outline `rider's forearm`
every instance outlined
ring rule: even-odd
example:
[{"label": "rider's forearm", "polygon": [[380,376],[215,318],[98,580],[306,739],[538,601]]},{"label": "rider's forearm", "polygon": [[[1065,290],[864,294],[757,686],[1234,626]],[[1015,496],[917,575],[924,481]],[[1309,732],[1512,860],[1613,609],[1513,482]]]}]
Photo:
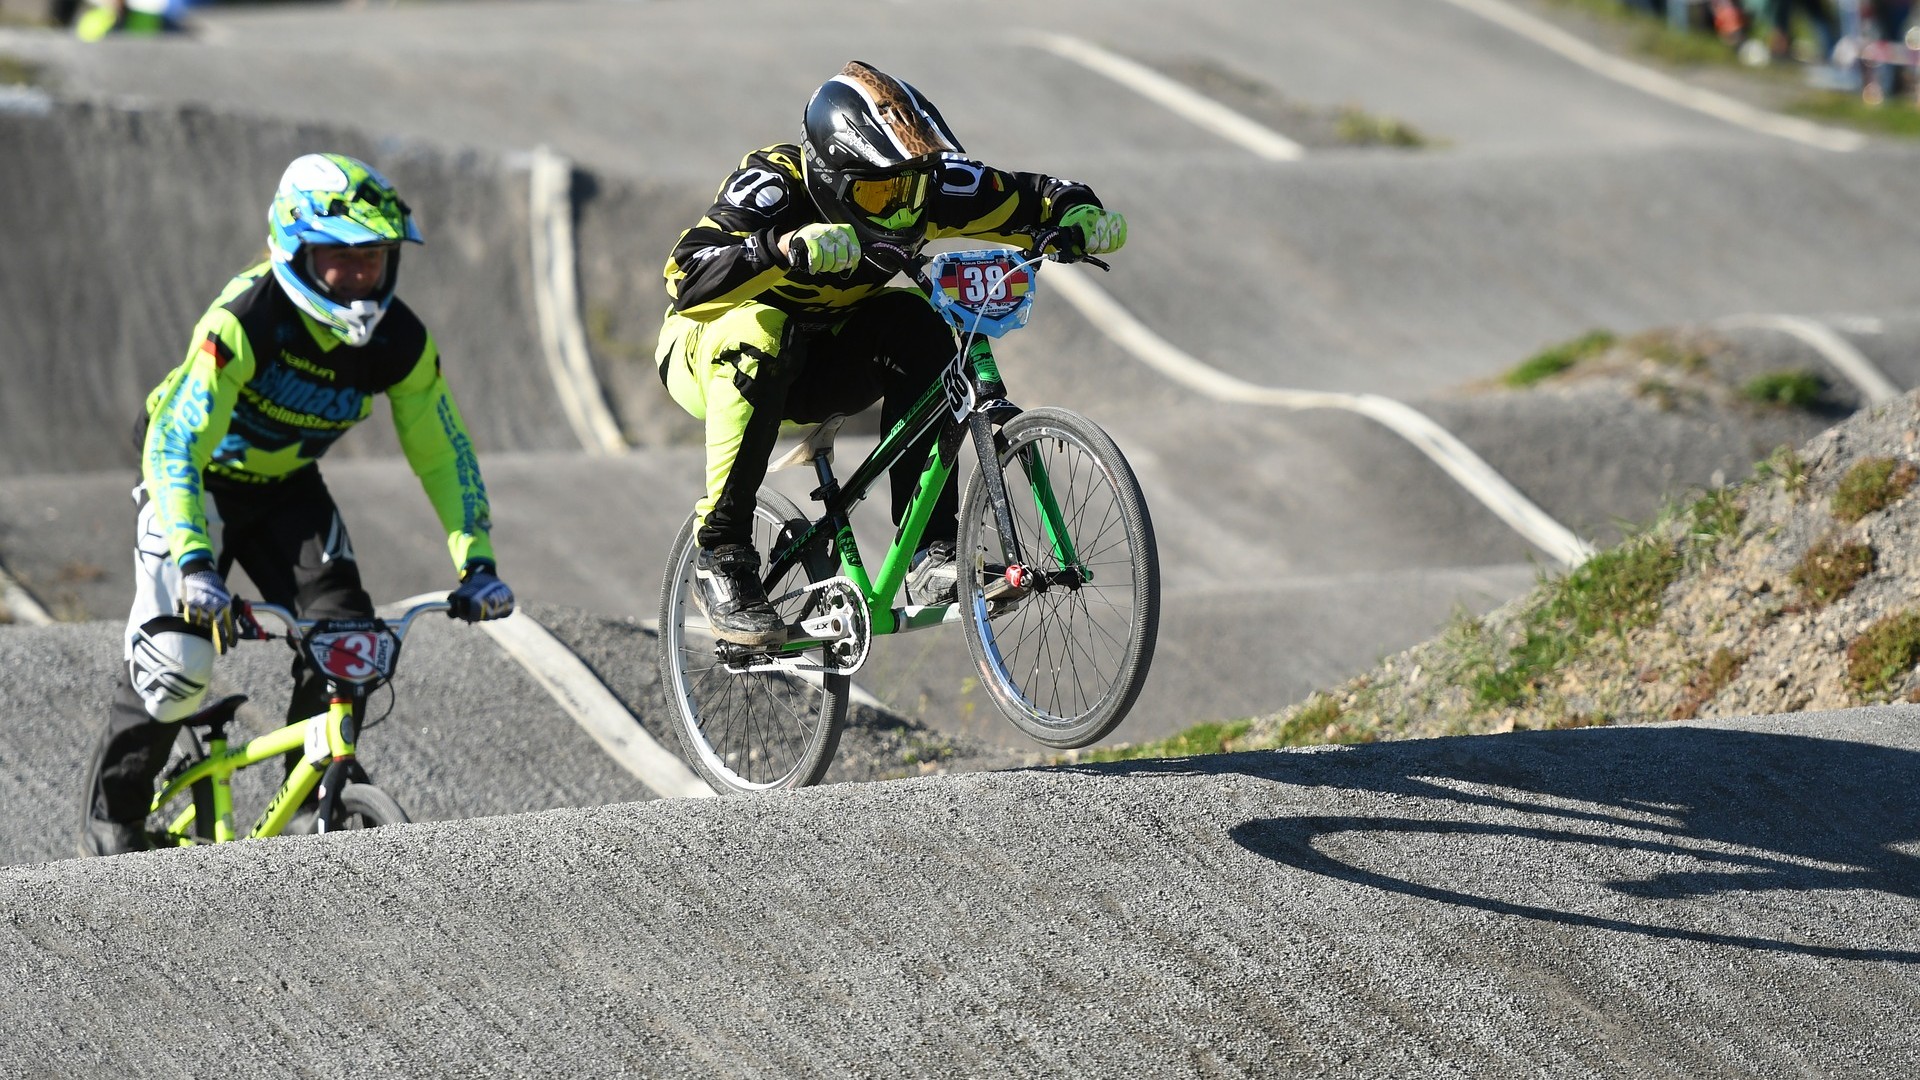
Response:
[{"label": "rider's forearm", "polygon": [[397,433],[403,452],[448,535],[449,550],[456,568],[463,567],[470,558],[492,558],[490,506],[471,437],[444,378],[439,374],[437,351],[430,341],[415,371],[388,391]]},{"label": "rider's forearm", "polygon": [[772,229],[743,234],[723,231],[708,221],[683,235],[665,269],[667,287],[675,312],[701,321],[750,300],[785,279],[788,266],[776,249],[777,238]]},{"label": "rider's forearm", "polygon": [[[968,181],[957,188],[943,187],[937,191],[936,213],[929,238],[968,237],[1025,248],[1030,231],[1054,224],[1065,210],[1083,204],[1100,205],[1098,197],[1086,185],[1038,173],[1006,172],[968,162],[966,168],[953,173],[953,178]],[[972,173],[978,171],[977,183]]]}]

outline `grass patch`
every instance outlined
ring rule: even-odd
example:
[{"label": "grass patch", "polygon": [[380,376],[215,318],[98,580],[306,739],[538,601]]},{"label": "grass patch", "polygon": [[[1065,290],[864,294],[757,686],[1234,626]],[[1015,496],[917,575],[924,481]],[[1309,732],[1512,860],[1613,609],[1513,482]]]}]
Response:
[{"label": "grass patch", "polygon": [[1603,633],[1618,636],[1630,629],[1651,624],[1658,615],[1663,594],[1679,574],[1684,564],[1678,546],[1654,535],[1646,535],[1600,553],[1557,582],[1543,611],[1545,615],[1583,640]]},{"label": "grass patch", "polygon": [[1868,105],[1853,93],[1819,92],[1789,105],[1785,111],[1804,118],[1844,126],[1872,134],[1904,138],[1920,138],[1920,111],[1902,101],[1889,101],[1879,105]]},{"label": "grass patch", "polygon": [[1679,407],[1683,396],[1680,388],[1665,379],[1657,378],[1648,378],[1637,383],[1633,391],[1637,398],[1650,402],[1661,411],[1669,412]]},{"label": "grass patch", "polygon": [[1616,342],[1616,336],[1609,331],[1596,329],[1574,339],[1551,346],[1534,355],[1505,374],[1501,380],[1504,385],[1515,388],[1526,388],[1565,371],[1583,361],[1604,352]]},{"label": "grass patch", "polygon": [[1680,720],[1695,718],[1702,707],[1734,680],[1748,658],[1745,654],[1737,654],[1723,647],[1717,649],[1694,675],[1670,713],[1671,719]]},{"label": "grass patch", "polygon": [[[1479,707],[1503,707],[1521,704],[1535,696],[1562,665],[1580,656],[1595,636],[1623,636],[1628,630],[1649,625],[1659,616],[1661,598],[1684,567],[1682,547],[1650,532],[1594,556],[1564,577],[1548,584],[1547,599],[1527,616],[1521,638],[1501,657],[1476,664],[1465,673],[1465,684]],[[1737,506],[1729,526],[1716,508],[1709,523],[1693,522],[1698,535],[1718,535],[1718,529],[1738,527]]]},{"label": "grass patch", "polygon": [[1872,457],[1858,462],[1841,479],[1832,498],[1832,515],[1843,523],[1852,523],[1897,501],[1910,490],[1920,473],[1911,463],[1897,461],[1890,457]]},{"label": "grass patch", "polygon": [[1760,376],[1746,383],[1741,389],[1742,396],[1756,404],[1786,408],[1812,408],[1827,391],[1828,384],[1824,377],[1812,371],[1798,370],[1772,372]]},{"label": "grass patch", "polygon": [[1874,570],[1875,550],[1867,544],[1827,537],[1812,545],[1792,571],[1790,577],[1793,583],[1798,586],[1809,608],[1823,606],[1848,595],[1859,581]]},{"label": "grass patch", "polygon": [[948,761],[956,756],[955,748],[950,742],[932,737],[914,738],[902,754],[903,763],[909,765],[937,764]]},{"label": "grass patch", "polygon": [[0,85],[21,86],[33,86],[38,84],[41,70],[35,65],[11,56],[0,54]]},{"label": "grass patch", "polygon": [[1722,540],[1736,535],[1746,517],[1735,489],[1723,487],[1712,490],[1694,502],[1686,511],[1686,518],[1691,524],[1689,538],[1695,551],[1709,551]]},{"label": "grass patch", "polygon": [[1920,658],[1920,611],[1909,609],[1886,617],[1873,624],[1849,645],[1846,652],[1849,682],[1862,695],[1882,695],[1898,687]]},{"label": "grass patch", "polygon": [[1755,466],[1755,474],[1757,478],[1777,481],[1785,493],[1791,496],[1799,494],[1804,489],[1807,478],[1807,469],[1796,448],[1784,444]]},{"label": "grass patch", "polygon": [[1709,367],[1709,357],[1706,351],[1694,345],[1682,343],[1672,332],[1655,330],[1638,334],[1624,342],[1626,346],[1652,361],[1663,366],[1677,368],[1686,373],[1693,374],[1704,372]]},{"label": "grass patch", "polygon": [[1429,140],[1416,128],[1400,120],[1369,113],[1357,106],[1350,105],[1341,107],[1336,122],[1336,131],[1342,142],[1354,145],[1385,146],[1404,148],[1419,148],[1428,145]]},{"label": "grass patch", "polygon": [[1294,711],[1276,733],[1270,745],[1283,747],[1323,744],[1351,744],[1377,741],[1378,733],[1365,719],[1346,710],[1336,698],[1323,693],[1316,693]]},{"label": "grass patch", "polygon": [[[1670,518],[1684,527],[1684,543],[1666,539],[1667,528],[1659,525],[1593,557],[1563,577],[1547,583],[1545,599],[1524,617],[1518,642],[1501,653],[1478,647],[1485,630],[1473,619],[1449,632],[1464,659],[1457,682],[1469,691],[1476,707],[1502,708],[1525,704],[1538,696],[1559,668],[1583,655],[1592,639],[1602,635],[1619,637],[1636,628],[1650,625],[1658,618],[1664,594],[1692,559],[1705,558],[1723,539],[1737,535],[1745,517],[1735,489],[1721,487],[1703,496]],[[1607,719],[1565,717],[1567,723],[1604,724]]]},{"label": "grass patch", "polygon": [[1138,745],[1127,744],[1079,753],[1076,760],[1083,763],[1125,761],[1154,758],[1186,757],[1230,752],[1232,742],[1245,735],[1252,725],[1251,719],[1221,723],[1204,723],[1187,729],[1167,739]]},{"label": "grass patch", "polygon": [[1495,708],[1507,707],[1524,703],[1542,688],[1547,676],[1578,652],[1577,643],[1572,635],[1550,628],[1529,628],[1521,642],[1508,651],[1503,664],[1491,664],[1471,674],[1468,687],[1477,706]]}]

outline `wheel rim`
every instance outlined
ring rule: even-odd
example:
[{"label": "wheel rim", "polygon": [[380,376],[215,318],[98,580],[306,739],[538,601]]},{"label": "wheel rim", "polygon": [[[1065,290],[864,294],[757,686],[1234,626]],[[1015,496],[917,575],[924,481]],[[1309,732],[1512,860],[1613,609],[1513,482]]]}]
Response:
[{"label": "wheel rim", "polygon": [[[1139,590],[1133,571],[1133,538],[1129,534],[1119,488],[1089,448],[1059,431],[1043,431],[1021,438],[1010,447],[1014,454],[1033,453],[1043,462],[1077,554],[1090,579],[1076,588],[1057,585],[992,611],[982,592],[983,573],[975,573],[971,594],[974,620],[990,667],[1032,721],[1048,729],[1071,729],[1106,707],[1123,690],[1122,679],[1134,652]],[[1054,576],[1067,570],[1047,536],[1016,456],[1008,457],[1008,491],[1015,527],[1029,568]],[[987,509],[974,555],[976,568],[1002,560],[1000,528]]]},{"label": "wheel rim", "polygon": [[[703,766],[738,790],[764,790],[788,787],[806,767],[824,733],[827,687],[820,676],[802,677],[779,672],[740,674],[727,670],[715,655],[716,639],[706,618],[693,598],[695,546],[688,543],[676,573],[677,584],[670,602],[669,617],[679,629],[670,686],[679,704],[681,722],[692,735],[691,748]],[[771,550],[780,524],[761,514],[755,514],[755,547],[762,552]],[[806,583],[805,569],[797,565],[769,590],[775,598]],[[791,621],[797,616],[800,600],[775,605],[784,620]]]}]

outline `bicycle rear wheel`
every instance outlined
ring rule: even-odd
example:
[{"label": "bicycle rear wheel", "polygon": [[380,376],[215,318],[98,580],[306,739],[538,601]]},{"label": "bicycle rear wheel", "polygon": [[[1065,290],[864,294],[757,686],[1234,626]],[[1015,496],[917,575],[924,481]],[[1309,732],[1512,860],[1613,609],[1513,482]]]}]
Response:
[{"label": "bicycle rear wheel", "polygon": [[1020,414],[1001,429],[998,453],[1028,584],[1007,585],[1009,550],[987,491],[983,461],[970,478],[961,510],[959,595],[967,641],[984,684],[999,710],[1022,732],[1046,746],[1065,749],[1087,746],[1110,733],[1125,717],[1145,683],[1155,645],[1159,612],[1159,577],[1154,531],[1136,478],[1113,440],[1089,419],[1064,409],[1042,408]]},{"label": "bicycle rear wheel", "polygon": [[[849,693],[848,676],[820,672],[744,671],[738,661],[730,667],[718,654],[719,645],[694,597],[694,565],[698,550],[695,522],[690,515],[668,555],[659,619],[661,687],[689,762],[717,791],[728,795],[817,784],[832,762],[845,720]],[[790,624],[798,618],[805,599],[778,601],[780,597],[835,574],[829,539],[823,536],[806,558],[766,589],[779,614]],[[775,551],[791,525],[807,522],[786,497],[764,489],[757,496],[753,544],[763,555]]]},{"label": "bicycle rear wheel", "polygon": [[389,825],[410,823],[410,819],[394,798],[374,785],[362,783],[350,783],[342,789],[329,832],[371,828]]}]

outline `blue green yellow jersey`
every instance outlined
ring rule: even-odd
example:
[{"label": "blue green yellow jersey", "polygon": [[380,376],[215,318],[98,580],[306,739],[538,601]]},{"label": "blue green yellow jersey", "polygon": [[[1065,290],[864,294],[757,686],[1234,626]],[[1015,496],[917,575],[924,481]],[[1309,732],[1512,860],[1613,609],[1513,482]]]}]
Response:
[{"label": "blue green yellow jersey", "polygon": [[148,422],[142,448],[143,479],[174,559],[213,554],[203,499],[207,483],[225,487],[272,484],[318,461],[342,434],[372,414],[374,396],[387,396],[401,447],[445,530],[456,569],[475,559],[492,559],[490,509],[473,444],[442,373],[434,340],[411,310],[396,298],[366,346],[349,347],[294,306],[263,261],[232,280],[195,326],[186,360],[149,394],[146,404]]}]

